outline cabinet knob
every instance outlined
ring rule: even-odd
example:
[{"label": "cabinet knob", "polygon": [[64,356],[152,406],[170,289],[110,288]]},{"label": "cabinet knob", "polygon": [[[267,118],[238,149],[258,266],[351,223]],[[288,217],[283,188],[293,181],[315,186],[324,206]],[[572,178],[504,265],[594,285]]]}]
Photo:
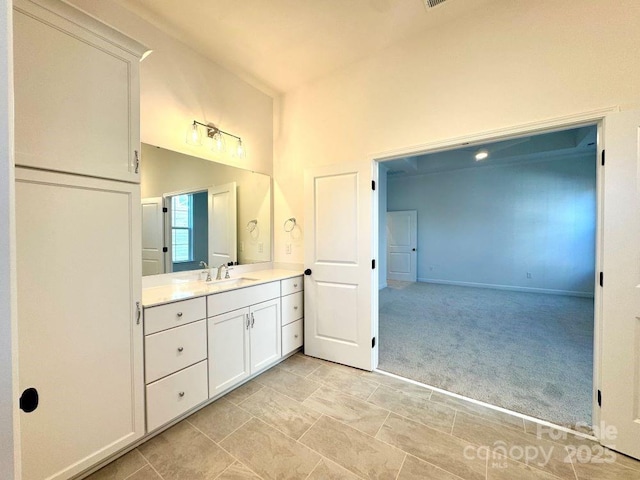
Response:
[{"label": "cabinet knob", "polygon": [[182,317],[183,315],[183,313],[182,312],[178,312],[177,315],[177,317]]},{"label": "cabinet knob", "polygon": [[297,304],[295,307],[294,305],[294,310],[297,310],[298,308]]},{"label": "cabinet knob", "polygon": [[182,347],[178,347],[178,352],[183,352],[184,348]]},{"label": "cabinet knob", "polygon": [[186,392],[182,391],[178,393],[179,397],[182,397],[180,398],[184,397],[185,393]]},{"label": "cabinet knob", "polygon": [[299,335],[297,334],[295,334],[294,337],[295,338],[297,339]]},{"label": "cabinet knob", "polygon": [[297,288],[298,284],[296,283],[294,283],[293,287],[294,285],[294,288]]}]

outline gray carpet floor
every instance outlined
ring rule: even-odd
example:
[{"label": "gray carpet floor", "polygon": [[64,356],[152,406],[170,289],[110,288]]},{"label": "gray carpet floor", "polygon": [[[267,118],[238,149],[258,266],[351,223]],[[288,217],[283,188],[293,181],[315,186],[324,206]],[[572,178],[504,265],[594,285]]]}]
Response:
[{"label": "gray carpet floor", "polygon": [[390,286],[380,291],[379,369],[412,379],[456,393],[561,425],[575,426],[578,421],[591,425],[594,315],[593,299],[574,297],[422,283],[390,282]]}]

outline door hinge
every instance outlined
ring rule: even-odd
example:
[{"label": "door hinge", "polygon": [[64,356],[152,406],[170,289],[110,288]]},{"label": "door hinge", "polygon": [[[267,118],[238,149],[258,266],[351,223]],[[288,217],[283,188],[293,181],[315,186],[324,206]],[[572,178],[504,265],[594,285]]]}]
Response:
[{"label": "door hinge", "polygon": [[372,259],[372,269],[375,269],[376,267],[376,263],[375,259]]},{"label": "door hinge", "polygon": [[163,207],[162,210],[163,213],[168,213],[168,209],[167,207]]},{"label": "door hinge", "polygon": [[376,189],[376,185],[375,180],[372,180],[372,190],[375,191]]},{"label": "door hinge", "polygon": [[601,153],[601,165],[604,166],[605,164],[605,150],[603,149]]},{"label": "door hinge", "polygon": [[599,275],[599,281],[600,287],[603,287],[603,281],[604,277],[603,272],[600,272]]},{"label": "door hinge", "polygon": [[164,252],[162,253],[167,253],[168,251],[168,247],[163,247],[162,251]]},{"label": "door hinge", "polygon": [[372,348],[375,348],[376,343],[376,339],[374,336],[372,339]]},{"label": "door hinge", "polygon": [[599,407],[603,406],[602,405],[602,395],[600,390],[598,390],[597,393],[597,402]]}]

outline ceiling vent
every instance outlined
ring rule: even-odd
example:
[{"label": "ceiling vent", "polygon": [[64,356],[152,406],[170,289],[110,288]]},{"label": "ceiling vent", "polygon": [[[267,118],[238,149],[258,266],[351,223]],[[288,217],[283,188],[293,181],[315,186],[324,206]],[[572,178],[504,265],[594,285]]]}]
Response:
[{"label": "ceiling vent", "polygon": [[429,9],[437,6],[445,2],[447,0],[423,0],[425,7],[425,8]]}]

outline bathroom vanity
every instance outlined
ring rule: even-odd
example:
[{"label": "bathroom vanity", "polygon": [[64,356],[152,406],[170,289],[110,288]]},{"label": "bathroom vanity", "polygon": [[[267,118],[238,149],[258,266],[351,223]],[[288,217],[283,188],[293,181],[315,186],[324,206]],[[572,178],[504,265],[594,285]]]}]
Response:
[{"label": "bathroom vanity", "polygon": [[179,280],[168,284],[143,289],[147,432],[152,432],[186,413],[215,399],[279,362],[301,347],[303,343],[303,278],[300,272],[288,270],[259,270],[234,279],[206,282],[199,280]]}]

